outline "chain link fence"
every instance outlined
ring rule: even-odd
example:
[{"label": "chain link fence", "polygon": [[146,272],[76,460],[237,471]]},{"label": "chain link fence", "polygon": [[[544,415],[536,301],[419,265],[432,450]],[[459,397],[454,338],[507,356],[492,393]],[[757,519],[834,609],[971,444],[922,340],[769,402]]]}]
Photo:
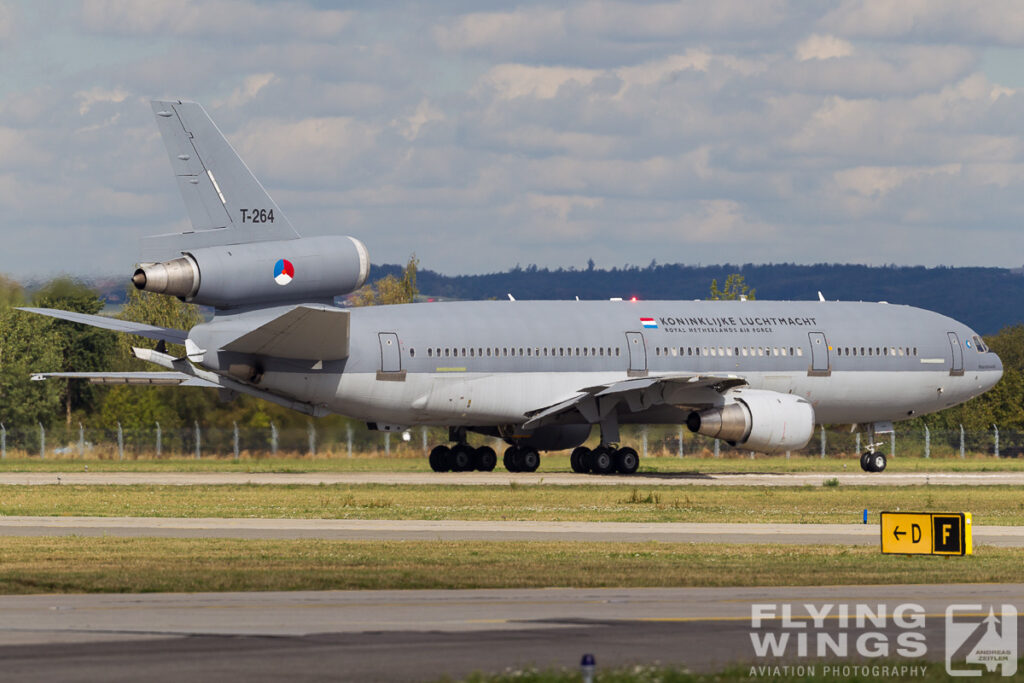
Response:
[{"label": "chain link fence", "polygon": [[[395,433],[373,432],[361,424],[325,427],[311,421],[304,428],[252,427],[202,427],[195,423],[191,427],[166,429],[157,424],[140,428],[103,428],[80,424],[10,428],[0,425],[0,458],[118,459],[127,460],[139,459],[313,457],[424,457],[435,444],[448,443],[447,429],[418,427]],[[876,436],[876,446],[885,453],[895,457],[958,458],[986,456],[1012,458],[1024,456],[1024,432],[993,428],[986,430],[930,430],[926,428],[905,428]],[[690,432],[683,426],[626,426],[621,429],[622,443],[633,446],[644,457],[758,458],[762,455]],[[868,448],[866,434],[820,428],[805,448],[785,454],[789,457],[856,457]],[[473,444],[487,443],[500,452],[504,443],[494,438],[470,435]],[[594,428],[588,445],[596,445],[598,430]]]}]

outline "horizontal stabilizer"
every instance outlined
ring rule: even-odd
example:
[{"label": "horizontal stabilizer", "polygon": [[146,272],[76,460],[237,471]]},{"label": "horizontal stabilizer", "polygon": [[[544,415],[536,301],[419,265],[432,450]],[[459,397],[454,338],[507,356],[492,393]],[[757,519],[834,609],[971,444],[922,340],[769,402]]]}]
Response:
[{"label": "horizontal stabilizer", "polygon": [[220,385],[184,373],[171,371],[172,372],[72,372],[34,373],[30,379],[37,381],[53,378],[85,379],[95,384],[112,385],[146,385],[155,386],[166,385],[211,388],[220,388]]},{"label": "horizontal stabilizer", "polygon": [[235,151],[201,105],[194,102],[174,100],[154,100],[151,105],[193,228],[190,232],[155,236],[143,239],[142,261],[163,261],[180,256],[182,252],[197,248],[263,241],[296,239],[298,235],[286,217]]},{"label": "horizontal stabilizer", "polygon": [[184,344],[188,336],[187,332],[180,330],[121,320],[105,316],[94,315],[54,309],[24,307],[19,310],[118,332],[127,333],[155,340],[162,340],[168,343]]},{"label": "horizontal stabilizer", "polygon": [[323,305],[301,305],[241,336],[221,348],[225,351],[291,359],[326,361],[346,359],[349,352],[349,311]]}]

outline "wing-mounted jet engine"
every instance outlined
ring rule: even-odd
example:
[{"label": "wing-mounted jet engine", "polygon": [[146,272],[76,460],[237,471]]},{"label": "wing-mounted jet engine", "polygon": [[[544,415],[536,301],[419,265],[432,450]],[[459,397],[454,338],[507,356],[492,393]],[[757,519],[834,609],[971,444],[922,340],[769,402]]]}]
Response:
[{"label": "wing-mounted jet engine", "polygon": [[768,453],[802,449],[813,435],[815,422],[814,409],[804,398],[772,391],[745,389],[734,389],[724,393],[725,405],[690,413],[685,423],[691,432],[723,440],[733,446],[739,445],[755,451]]}]

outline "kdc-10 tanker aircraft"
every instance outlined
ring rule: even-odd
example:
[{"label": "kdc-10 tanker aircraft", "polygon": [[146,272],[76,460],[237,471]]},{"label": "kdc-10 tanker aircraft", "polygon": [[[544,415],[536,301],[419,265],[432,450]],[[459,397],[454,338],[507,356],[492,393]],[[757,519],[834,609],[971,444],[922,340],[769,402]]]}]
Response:
[{"label": "kdc-10 tanker aircraft", "polygon": [[[864,471],[884,471],[887,457],[874,446],[874,435],[892,429],[892,422],[954,406],[986,391],[1002,377],[1002,363],[973,330],[951,318],[918,308],[884,303],[749,301],[493,301],[392,305],[351,309],[336,307],[333,300],[364,285],[371,263],[361,241],[345,236],[301,237],[198,103],[162,100],[151,103],[194,231],[147,238],[132,280],[136,288],[215,308],[214,318],[185,331],[51,309],[23,310],[158,340],[156,349],[135,348],[136,356],[166,369],[160,372],[40,373],[33,378],[78,377],[102,383],[172,384],[220,389],[224,398],[247,393],[313,416],[338,413],[366,421],[371,429],[395,431],[418,425],[448,427],[451,443],[435,446],[429,460],[434,471],[494,470],[498,455],[488,446],[472,448],[466,440],[470,432],[499,437],[509,444],[502,462],[510,472],[536,471],[542,451],[574,448],[570,461],[575,472],[632,474],[639,468],[638,452],[620,442],[620,424],[684,424],[692,431],[756,452],[781,452],[805,447],[819,424],[847,424],[867,432],[869,447],[860,460]],[[582,447],[596,424],[601,434],[598,448]],[[185,357],[167,354],[168,343],[185,345]]]}]

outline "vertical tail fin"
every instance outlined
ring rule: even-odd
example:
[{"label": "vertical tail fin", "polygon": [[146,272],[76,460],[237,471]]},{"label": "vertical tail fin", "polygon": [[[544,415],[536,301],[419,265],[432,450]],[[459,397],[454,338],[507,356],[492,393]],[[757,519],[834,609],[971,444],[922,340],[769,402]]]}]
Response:
[{"label": "vertical tail fin", "polygon": [[151,104],[194,231],[177,234],[159,235],[143,239],[142,261],[160,261],[176,257],[188,249],[264,241],[294,239],[300,237],[276,204],[228,142],[200,104],[194,102],[173,100],[154,100]]}]

